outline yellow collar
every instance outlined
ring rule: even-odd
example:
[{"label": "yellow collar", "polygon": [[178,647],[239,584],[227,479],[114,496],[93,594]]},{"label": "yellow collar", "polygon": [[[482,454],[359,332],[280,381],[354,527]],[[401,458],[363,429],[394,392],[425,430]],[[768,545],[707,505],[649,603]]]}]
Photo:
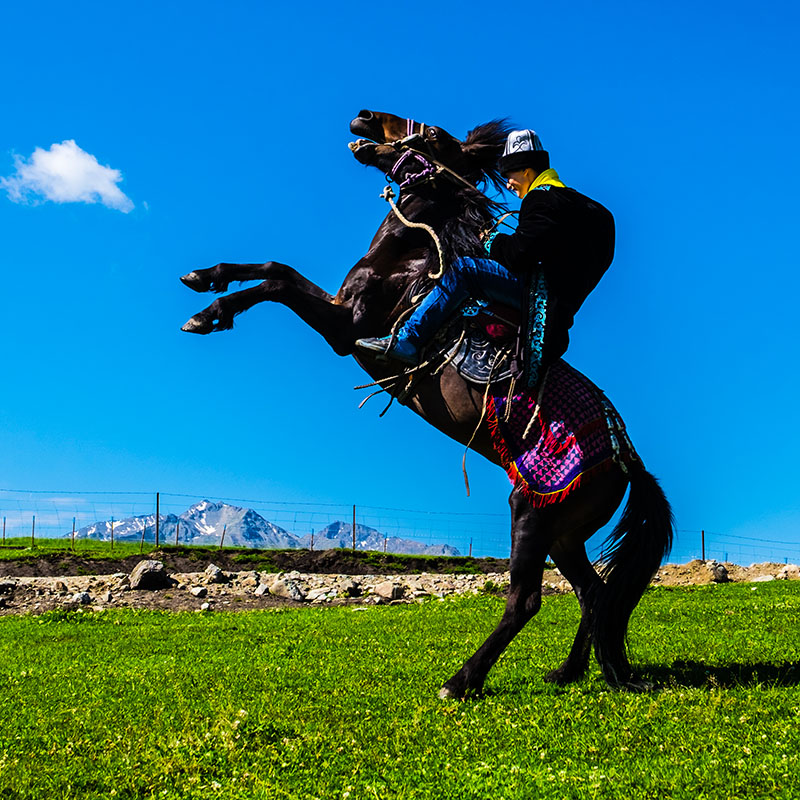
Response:
[{"label": "yellow collar", "polygon": [[529,188],[528,192],[542,185],[548,185],[566,189],[566,186],[560,179],[557,173],[554,169],[550,168],[539,174]]}]

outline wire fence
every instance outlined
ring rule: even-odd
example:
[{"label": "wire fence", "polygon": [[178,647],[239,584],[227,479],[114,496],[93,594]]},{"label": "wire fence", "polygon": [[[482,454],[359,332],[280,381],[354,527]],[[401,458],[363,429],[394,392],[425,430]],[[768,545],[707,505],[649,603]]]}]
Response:
[{"label": "wire fence", "polygon": [[[149,544],[192,544],[252,547],[300,547],[312,549],[353,546],[353,530],[357,549],[504,558],[510,554],[509,512],[492,514],[345,504],[306,503],[257,499],[196,496],[188,494],[154,492],[64,492],[0,489],[0,517],[3,545],[12,540],[35,543],[37,539],[55,539],[137,541]],[[699,558],[743,564],[761,562],[800,563],[800,542],[700,530],[678,529],[670,562],[679,563]],[[603,531],[589,541],[589,554],[593,559],[602,558]]]}]

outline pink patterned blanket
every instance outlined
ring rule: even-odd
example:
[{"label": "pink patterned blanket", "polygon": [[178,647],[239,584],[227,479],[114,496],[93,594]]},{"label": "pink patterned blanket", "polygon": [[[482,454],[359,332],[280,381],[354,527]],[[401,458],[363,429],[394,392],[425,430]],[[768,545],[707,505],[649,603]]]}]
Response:
[{"label": "pink patterned blanket", "polygon": [[594,474],[610,469],[621,447],[623,459],[633,455],[621,418],[603,393],[587,378],[560,359],[548,371],[539,409],[525,438],[524,434],[536,409],[537,397],[526,391],[513,395],[510,402],[510,410],[507,414],[508,395],[489,397],[487,410],[494,446],[513,484],[521,489],[534,507],[541,507],[561,501]]}]

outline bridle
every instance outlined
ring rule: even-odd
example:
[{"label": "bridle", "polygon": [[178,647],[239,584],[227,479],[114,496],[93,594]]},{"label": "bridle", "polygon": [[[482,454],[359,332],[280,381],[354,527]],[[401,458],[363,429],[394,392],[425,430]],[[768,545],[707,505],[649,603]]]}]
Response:
[{"label": "bridle", "polygon": [[[396,182],[398,186],[398,194],[402,195],[403,190],[431,181],[441,174],[464,185],[474,192],[484,197],[490,204],[497,206],[498,204],[465,178],[436,159],[424,138],[425,125],[410,119],[406,120],[407,135],[403,139],[384,143],[402,153],[400,157],[385,176],[389,184]],[[444,255],[440,241],[433,228],[426,224],[413,222],[405,218],[394,201],[396,196],[390,185],[387,185],[381,195],[390,205],[396,216],[406,227],[423,229],[431,236],[436,247],[439,261],[439,268],[437,272],[428,274],[430,278],[436,280],[443,276],[445,268]],[[519,212],[505,212],[484,232],[488,234],[496,229],[508,216]],[[404,164],[409,170],[404,180],[399,181],[399,173]],[[424,152],[411,145],[422,142],[425,148]],[[414,132],[414,126],[419,124],[420,132]],[[415,164],[419,171],[411,171]]]},{"label": "bridle", "polygon": [[[444,174],[474,191],[485,196],[492,202],[486,195],[471,182],[453,170],[436,159],[424,137],[426,126],[410,118],[406,119],[406,137],[385,144],[403,153],[386,175],[387,181],[397,183],[400,191],[435,179],[437,175]],[[417,171],[409,170],[404,180],[400,181],[398,177],[403,166],[407,168],[416,166]],[[418,125],[419,131],[414,130]]]},{"label": "bridle", "polygon": [[[424,136],[426,125],[410,118],[406,119],[406,136],[401,139],[384,143],[403,153],[385,176],[389,183],[398,183],[398,194],[402,196],[403,190],[433,181],[440,174],[465,186],[474,192],[485,197],[490,204],[497,206],[498,204],[471,182],[435,158]],[[505,221],[508,216],[519,214],[517,211],[507,211],[494,220],[493,224],[485,231],[488,234],[502,224],[511,227]],[[400,172],[404,167],[408,170],[404,180],[399,179]],[[387,200],[386,192],[392,190],[387,186],[382,197]],[[417,148],[421,142],[424,150]],[[415,131],[417,125],[419,130]]]}]

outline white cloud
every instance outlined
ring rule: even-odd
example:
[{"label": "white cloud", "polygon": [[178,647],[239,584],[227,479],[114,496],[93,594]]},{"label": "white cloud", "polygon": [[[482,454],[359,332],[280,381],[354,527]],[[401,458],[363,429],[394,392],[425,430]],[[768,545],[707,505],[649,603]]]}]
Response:
[{"label": "white cloud", "polygon": [[116,186],[122,179],[121,172],[108,166],[102,166],[94,156],[81,149],[74,140],[66,140],[59,144],[54,142],[48,151],[37,147],[28,160],[15,156],[16,173],[6,178],[0,178],[0,184],[13,202],[36,201],[39,197],[59,203],[73,202],[94,203],[99,202],[108,207],[127,213],[134,207],[133,202]]}]

